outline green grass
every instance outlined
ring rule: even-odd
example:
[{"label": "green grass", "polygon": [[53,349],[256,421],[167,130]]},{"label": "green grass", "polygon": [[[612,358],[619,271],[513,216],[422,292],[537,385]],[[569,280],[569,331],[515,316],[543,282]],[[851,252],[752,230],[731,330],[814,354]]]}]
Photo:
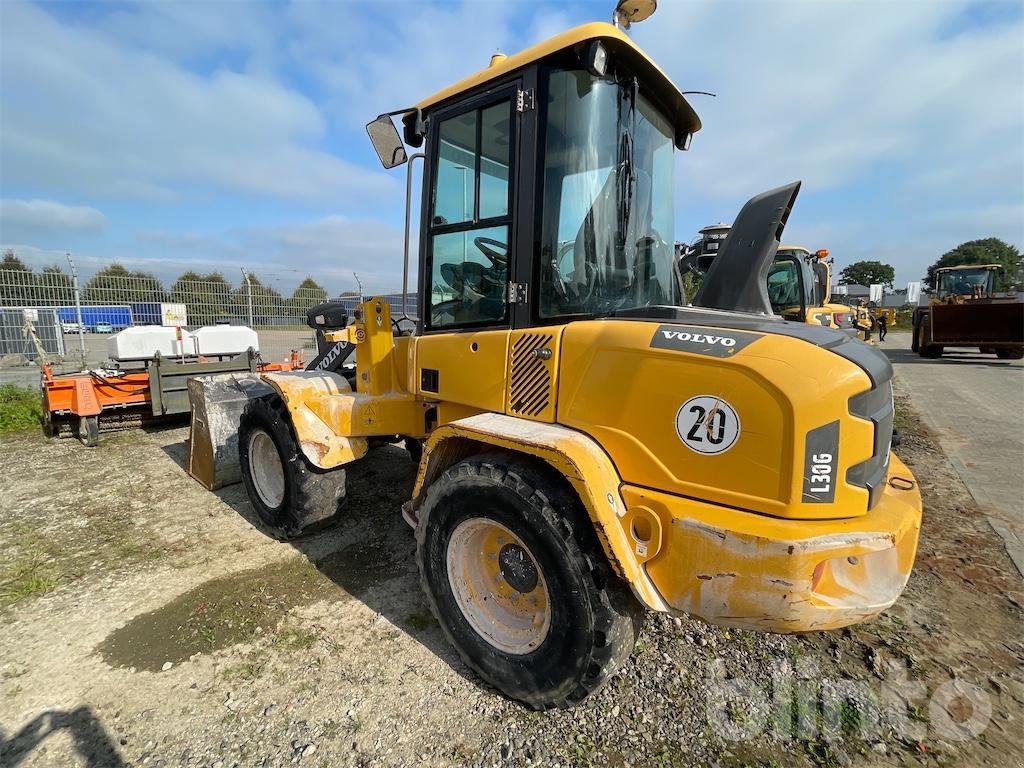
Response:
[{"label": "green grass", "polygon": [[42,414],[41,407],[41,400],[38,390],[11,384],[0,385],[0,433],[5,433],[39,428]]},{"label": "green grass", "polygon": [[45,594],[56,588],[61,582],[60,576],[56,574],[43,559],[33,558],[0,565],[0,607],[9,606],[33,596]]}]

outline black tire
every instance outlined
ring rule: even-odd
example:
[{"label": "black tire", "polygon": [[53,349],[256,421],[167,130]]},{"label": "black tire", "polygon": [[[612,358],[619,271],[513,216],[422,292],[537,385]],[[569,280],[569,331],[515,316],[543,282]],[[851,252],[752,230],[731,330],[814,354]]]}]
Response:
[{"label": "black tire", "polygon": [[43,433],[46,438],[51,439],[57,436],[58,431],[53,419],[53,415],[49,405],[48,399],[45,387],[41,388],[41,405],[42,413],[41,424]]},{"label": "black tire", "polygon": [[[322,529],[330,524],[336,517],[345,493],[346,471],[342,469],[323,471],[312,466],[301,452],[289,423],[285,407],[279,397],[254,398],[246,406],[240,419],[238,448],[242,477],[250,502],[262,522],[277,539],[290,539]],[[268,501],[253,476],[253,468],[256,458],[251,451],[254,438],[261,441],[264,437],[269,438],[275,448],[283,476],[283,491],[279,502]]]},{"label": "black tire", "polygon": [[[473,456],[449,468],[427,491],[416,531],[418,561],[422,586],[440,626],[465,663],[486,681],[505,694],[536,709],[573,706],[604,685],[629,657],[639,630],[643,610],[626,585],[611,570],[586,513],[568,484],[546,466],[515,455],[495,453]],[[476,631],[458,604],[448,574],[448,549],[458,525],[481,520],[494,521],[512,532],[522,542],[546,585],[550,619],[547,632],[534,649],[523,653],[505,652]]]},{"label": "black tire", "polygon": [[912,328],[911,351],[916,353],[919,352],[919,348],[918,331],[919,324],[914,322]]},{"label": "black tire", "polygon": [[999,359],[1018,360],[1024,358],[1024,350],[1016,349],[998,349],[994,351]]},{"label": "black tire", "polygon": [[917,352],[921,357],[931,359],[936,359],[941,357],[944,351],[944,347],[940,345],[930,344],[925,341],[928,336],[928,323],[927,318],[923,318],[918,325],[915,335],[917,342]]},{"label": "black tire", "polygon": [[80,440],[85,447],[97,447],[99,440],[99,431],[98,416],[85,416],[79,417],[78,434]]}]

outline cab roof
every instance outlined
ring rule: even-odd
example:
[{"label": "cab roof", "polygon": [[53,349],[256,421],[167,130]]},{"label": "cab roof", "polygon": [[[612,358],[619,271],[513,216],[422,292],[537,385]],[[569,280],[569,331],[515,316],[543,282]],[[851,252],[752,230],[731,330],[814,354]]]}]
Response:
[{"label": "cab roof", "polygon": [[989,264],[972,264],[937,268],[936,272],[956,271],[972,269],[1001,269],[1003,265],[991,263]]},{"label": "cab roof", "polygon": [[522,51],[503,58],[496,56],[490,65],[454,84],[437,92],[416,104],[415,108],[426,111],[477,87],[583,43],[601,41],[612,56],[624,61],[635,70],[642,83],[656,95],[670,111],[670,117],[679,135],[692,134],[700,129],[701,123],[695,111],[664,71],[624,33],[613,25],[603,22],[591,22],[566,31]]}]

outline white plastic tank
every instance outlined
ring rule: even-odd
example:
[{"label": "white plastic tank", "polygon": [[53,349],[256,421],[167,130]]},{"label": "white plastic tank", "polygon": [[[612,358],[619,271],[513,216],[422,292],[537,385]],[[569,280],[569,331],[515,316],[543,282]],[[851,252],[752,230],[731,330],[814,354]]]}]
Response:
[{"label": "white plastic tank", "polygon": [[197,342],[198,354],[209,357],[241,354],[250,348],[259,353],[259,339],[257,333],[249,327],[241,326],[217,325],[202,327],[193,332]]},{"label": "white plastic tank", "polygon": [[177,341],[177,328],[154,325],[128,327],[107,339],[108,355],[112,361],[133,361],[153,359],[157,353],[164,357],[195,356],[193,334],[181,328],[182,342]]}]

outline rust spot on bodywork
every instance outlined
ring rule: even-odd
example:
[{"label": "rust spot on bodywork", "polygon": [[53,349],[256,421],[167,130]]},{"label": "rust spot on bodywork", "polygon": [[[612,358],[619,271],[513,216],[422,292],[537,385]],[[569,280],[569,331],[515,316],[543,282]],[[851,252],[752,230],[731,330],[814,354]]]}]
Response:
[{"label": "rust spot on bodywork", "polygon": [[320,443],[313,441],[303,441],[301,445],[303,452],[308,456],[311,452],[316,454],[319,461],[322,461],[324,457],[329,451],[328,447]]}]

